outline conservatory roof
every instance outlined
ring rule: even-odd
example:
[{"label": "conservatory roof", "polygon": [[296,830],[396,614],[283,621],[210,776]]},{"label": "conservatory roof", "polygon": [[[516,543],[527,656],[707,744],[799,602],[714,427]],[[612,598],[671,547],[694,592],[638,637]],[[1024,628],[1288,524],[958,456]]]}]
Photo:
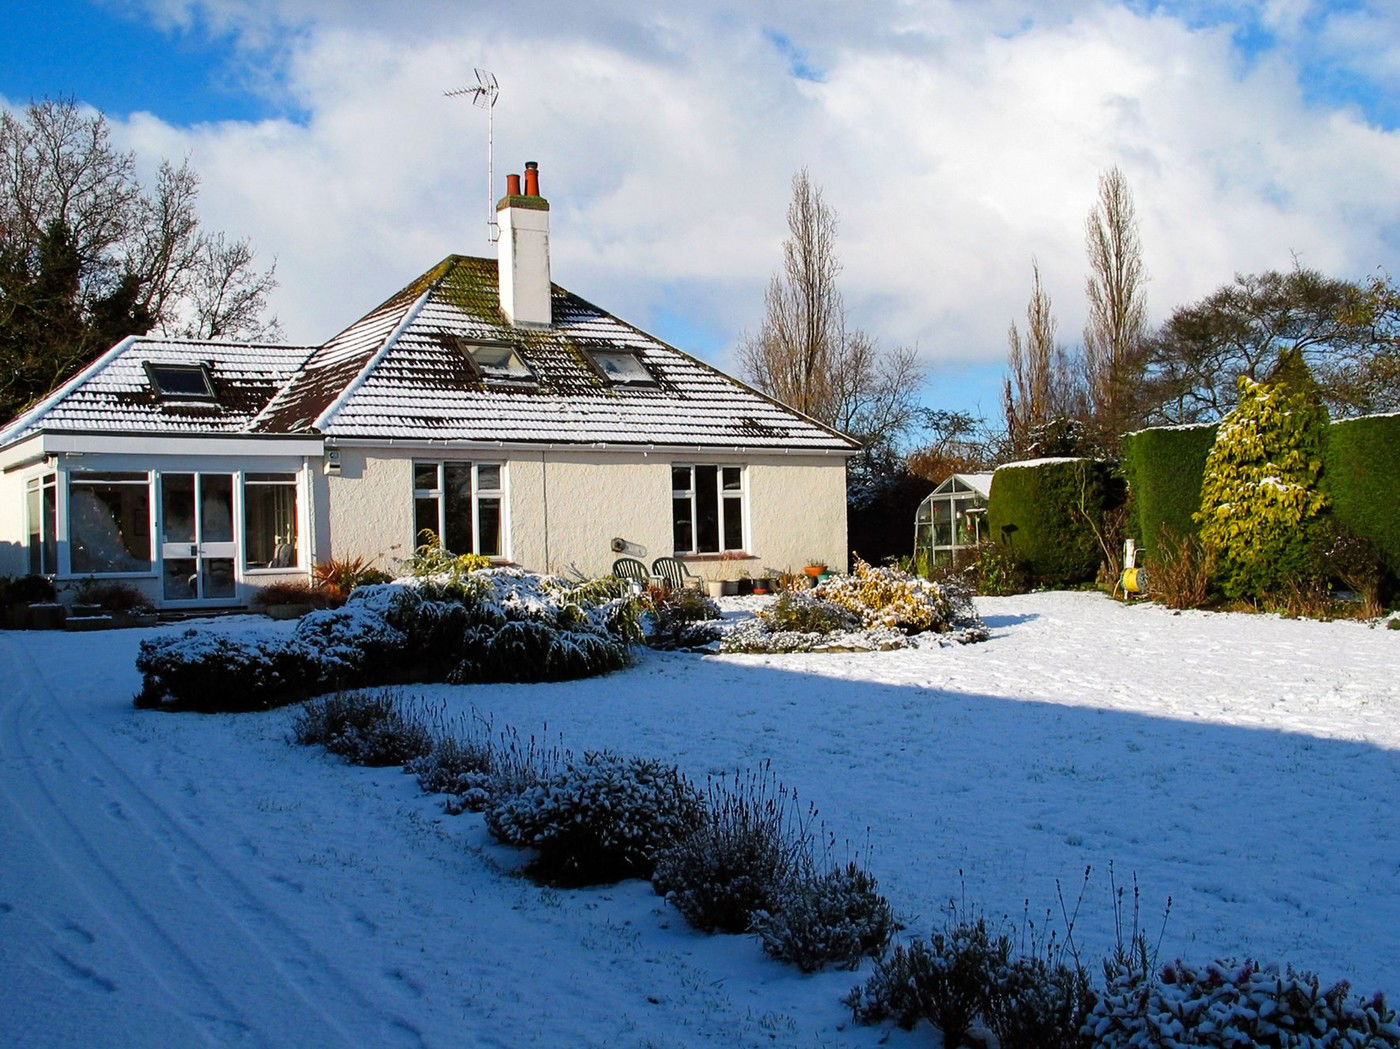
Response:
[{"label": "conservatory roof", "polygon": [[960,492],[973,492],[984,498],[989,498],[993,475],[992,473],[959,473],[952,475],[934,489],[930,496],[940,496],[954,494]]}]

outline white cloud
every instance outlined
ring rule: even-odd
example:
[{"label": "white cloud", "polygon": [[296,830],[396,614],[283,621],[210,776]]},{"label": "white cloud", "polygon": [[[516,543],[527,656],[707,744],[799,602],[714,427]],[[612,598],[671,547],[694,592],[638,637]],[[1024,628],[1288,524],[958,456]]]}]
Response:
[{"label": "white cloud", "polygon": [[[415,5],[413,15],[383,29],[379,4],[166,2],[166,17],[243,34],[253,57],[278,64],[273,81],[304,120],[174,127],[145,115],[119,128],[123,141],[147,155],[189,156],[203,176],[206,222],[252,238],[263,255],[279,257],[278,311],[291,338],[318,341],[451,251],[486,255],[485,114],[441,92],[469,81],[472,65],[491,67],[503,85],[496,116],[498,178],[535,158],[551,203],[556,279],[632,321],[678,340],[688,321],[725,345],[759,320],[764,286],[777,261],[791,174],[806,165],[840,215],[844,288],[854,319],[884,342],[917,342],[933,363],[1000,363],[1007,324],[1024,309],[1032,254],[1038,257],[1068,342],[1082,324],[1083,224],[1101,170],[1118,163],[1136,193],[1156,318],[1243,272],[1302,263],[1348,277],[1395,265],[1400,241],[1400,134],[1369,125],[1357,109],[1326,109],[1306,103],[1293,47],[1241,57],[1230,22],[1086,2],[1057,6],[1049,18],[1033,3],[836,5],[819,20],[804,3],[767,6],[762,22],[745,7],[678,5]],[[1271,3],[1263,18],[1273,32],[1294,38],[1312,15],[1307,3]],[[1373,11],[1327,22],[1325,45],[1336,51],[1384,16]],[[1394,66],[1394,40],[1373,42],[1353,65]],[[771,32],[789,41],[821,81],[797,79]]]}]

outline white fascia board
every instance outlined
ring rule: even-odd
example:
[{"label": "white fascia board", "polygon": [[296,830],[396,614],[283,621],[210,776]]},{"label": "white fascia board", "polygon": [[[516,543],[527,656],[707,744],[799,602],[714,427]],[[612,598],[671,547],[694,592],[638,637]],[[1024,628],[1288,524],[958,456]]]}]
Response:
[{"label": "white fascia board", "polygon": [[43,433],[43,451],[47,454],[70,453],[112,453],[158,455],[212,455],[226,456],[249,455],[322,456],[323,443],[321,437],[267,435],[254,437],[223,435],[199,436],[172,436],[63,433]]},{"label": "white fascia board", "polygon": [[42,434],[36,433],[25,439],[14,443],[0,451],[0,472],[8,473],[42,461],[46,454],[42,440]]},{"label": "white fascia board", "polygon": [[366,382],[368,377],[422,310],[437,283],[436,281],[425,290],[404,315],[400,322],[386,338],[380,347],[357,375],[312,423],[312,428],[319,431],[324,431],[336,414],[348,401],[353,394]]},{"label": "white fascia board", "polygon": [[325,443],[328,447],[409,449],[439,452],[450,451],[502,451],[536,453],[547,451],[570,452],[617,452],[728,456],[736,455],[750,455],[851,458],[859,453],[859,449],[782,447],[776,446],[642,444],[617,442],[537,442],[465,441],[447,439],[353,438],[328,436]]}]

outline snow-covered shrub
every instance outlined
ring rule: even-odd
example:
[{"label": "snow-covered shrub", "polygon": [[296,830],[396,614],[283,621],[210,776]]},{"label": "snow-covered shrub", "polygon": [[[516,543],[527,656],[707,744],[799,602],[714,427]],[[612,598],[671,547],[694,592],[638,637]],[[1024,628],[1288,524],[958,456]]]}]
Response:
[{"label": "snow-covered shrub", "polygon": [[691,587],[655,591],[649,598],[648,629],[645,642],[651,647],[666,650],[698,648],[709,644],[719,639],[720,631],[712,622],[721,616],[718,604],[701,590]]},{"label": "snow-covered shrub", "polygon": [[356,586],[342,608],[313,611],[301,619],[291,635],[275,630],[226,635],[192,629],[177,637],[143,641],[137,664],[145,677],[137,705],[206,711],[264,709],[330,690],[401,681],[524,681],[557,680],[598,674],[624,667],[630,660],[629,645],[640,638],[636,599],[610,584],[569,582],[516,569],[496,569],[452,576]]},{"label": "snow-covered shrub", "polygon": [[858,1022],[872,1024],[891,1019],[906,1030],[927,1019],[941,1030],[945,1047],[963,1046],[974,1021],[986,1011],[993,974],[1010,962],[1012,944],[1006,936],[990,934],[984,919],[956,923],[945,932],[935,933],[928,941],[917,939],[897,946],[890,956],[878,961],[871,977],[844,999]]},{"label": "snow-covered shrub", "polygon": [[865,625],[861,615],[815,591],[784,590],[768,607],[757,612],[755,616],[773,632],[786,632],[827,634],[852,631]]},{"label": "snow-covered shrub", "polygon": [[704,932],[740,933],[748,930],[754,912],[776,909],[784,887],[810,866],[810,812],[805,820],[797,810],[794,795],[774,779],[767,764],[759,771],[708,784],[703,815],[693,832],[659,855],[652,881],[655,890],[675,906],[690,925]]},{"label": "snow-covered shrub", "polygon": [[721,650],[727,653],[853,652],[887,651],[912,647],[916,644],[909,636],[889,628],[857,629],[845,632],[831,633],[783,631],[774,631],[756,617],[742,622],[722,637]]},{"label": "snow-covered shrub", "polygon": [[990,975],[984,1022],[997,1036],[1000,1049],[1094,1049],[1094,1039],[1085,1024],[1098,999],[1088,972],[1062,951],[1052,949],[1044,953],[1017,956],[996,967]]},{"label": "snow-covered shrub", "polygon": [[485,809],[486,826],[501,842],[537,849],[530,873],[549,884],[576,885],[608,883],[630,877],[650,877],[658,853],[693,832],[703,816],[703,797],[675,767],[653,759],[629,758],[605,751],[586,753],[582,760],[567,760],[563,769],[543,782],[514,793],[494,796]]},{"label": "snow-covered shrub", "polygon": [[857,558],[852,575],[837,577],[819,586],[814,592],[821,598],[845,608],[865,627],[881,626],[912,634],[928,631],[946,632],[976,617],[968,594],[909,574],[893,566],[874,567]]},{"label": "snow-covered shrub", "polygon": [[854,970],[863,957],[883,954],[896,927],[891,906],[879,892],[876,879],[852,861],[844,868],[837,867],[821,875],[814,871],[790,882],[782,889],[772,909],[754,913],[751,928],[757,933],[767,954],[780,961],[792,963],[805,972],[814,972],[831,965]]},{"label": "snow-covered shrub", "polygon": [[176,636],[141,641],[135,667],[143,674],[143,687],[134,699],[137,707],[193,710],[209,712],[263,710],[290,702],[310,692],[321,676],[313,654],[300,646],[291,644],[285,635],[225,634],[191,628]]},{"label": "snow-covered shrub", "polygon": [[304,745],[319,744],[353,764],[374,767],[404,765],[431,752],[433,741],[421,713],[403,710],[391,689],[376,692],[340,693],[307,702],[298,713],[293,724],[293,740]]},{"label": "snow-covered shrub", "polygon": [[487,741],[478,737],[466,737],[456,734],[437,735],[430,751],[406,764],[406,770],[415,775],[423,792],[449,795],[444,807],[450,815],[467,811],[481,811],[489,801],[493,774],[493,749]]},{"label": "snow-covered shrub", "polygon": [[1273,1049],[1395,1049],[1400,1046],[1400,1030],[1395,1013],[1379,994],[1368,1000],[1353,996],[1346,981],[1324,989],[1316,975],[1249,961],[1223,960],[1199,968],[1177,961],[1151,976],[1138,969],[1116,975],[1087,1021],[1096,1046],[1105,1049],[1175,1049],[1184,1045],[1233,1049],[1258,1046]]}]

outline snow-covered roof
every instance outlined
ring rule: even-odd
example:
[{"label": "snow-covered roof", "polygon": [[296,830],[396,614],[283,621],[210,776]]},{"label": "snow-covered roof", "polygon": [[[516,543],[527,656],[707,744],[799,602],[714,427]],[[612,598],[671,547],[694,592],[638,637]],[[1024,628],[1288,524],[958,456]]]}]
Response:
[{"label": "snow-covered roof", "polygon": [[[856,442],[766,397],[713,368],[631,326],[560,287],[552,284],[553,323],[546,328],[514,327],[502,319],[497,291],[497,263],[492,259],[451,256],[319,349],[258,422],[258,429],[275,432],[310,424],[335,437],[555,443],[647,444],[855,451]],[[534,377],[528,382],[482,378],[471,365],[466,347],[483,343],[511,346]],[[650,384],[612,384],[588,358],[590,351],[623,351],[635,355],[656,381]]]},{"label": "snow-covered roof", "polygon": [[[288,384],[314,347],[154,338],[133,336],[123,340],[77,376],[0,430],[0,447],[42,431],[58,432],[176,434],[233,434],[247,432],[275,394]],[[163,398],[156,390],[145,365],[204,365],[215,396],[212,400]]]},{"label": "snow-covered roof", "polygon": [[945,496],[951,494],[955,491],[965,491],[969,488],[985,498],[989,497],[994,473],[986,472],[979,473],[956,473],[951,475],[937,486],[927,499],[936,496]]},{"label": "snow-covered roof", "polygon": [[[277,347],[129,339],[0,435],[0,445],[39,429],[205,433],[316,434],[337,438],[552,444],[607,444],[855,452],[859,444],[626,323],[560,287],[552,284],[553,323],[547,327],[514,327],[504,320],[499,309],[496,260],[452,255],[320,347]],[[206,363],[220,395],[216,403],[162,402],[145,373],[144,362]],[[531,373],[527,381],[491,378],[472,363],[471,348],[483,345],[509,348]],[[612,383],[589,354],[601,351],[633,354],[655,381]]]}]

